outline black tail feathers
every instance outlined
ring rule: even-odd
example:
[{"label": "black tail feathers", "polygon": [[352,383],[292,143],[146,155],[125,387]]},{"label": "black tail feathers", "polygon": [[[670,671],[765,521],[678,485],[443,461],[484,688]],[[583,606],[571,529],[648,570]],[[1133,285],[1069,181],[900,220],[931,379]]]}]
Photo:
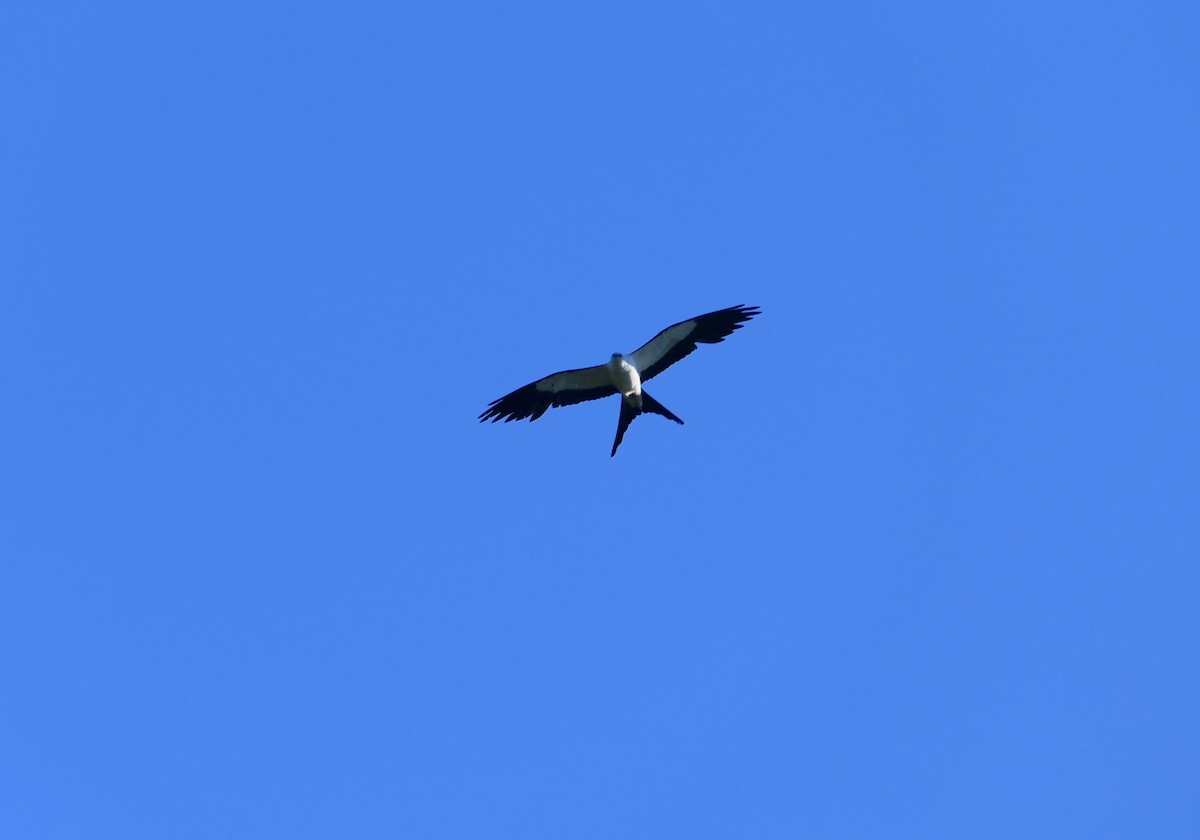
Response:
[{"label": "black tail feathers", "polygon": [[657,414],[682,425],[683,421],[643,390],[642,394],[643,406],[643,412],[648,412]]},{"label": "black tail feathers", "polygon": [[610,457],[614,456],[632,420],[642,413],[654,413],[683,425],[682,420],[643,390],[642,395],[642,409],[635,408],[622,396],[621,403],[619,421],[616,435]]}]

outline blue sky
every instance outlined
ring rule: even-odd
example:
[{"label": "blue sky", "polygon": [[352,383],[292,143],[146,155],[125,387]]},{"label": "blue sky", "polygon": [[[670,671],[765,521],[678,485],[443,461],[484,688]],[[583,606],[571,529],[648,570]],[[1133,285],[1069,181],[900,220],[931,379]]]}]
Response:
[{"label": "blue sky", "polygon": [[[1200,837],[1200,516],[1200,237],[1200,7],[1190,3],[603,3],[15,3],[0,11],[0,373],[0,644],[0,836],[25,838],[396,837],[433,838]],[[542,375],[630,351],[671,322],[742,302],[764,313],[723,345],[705,348],[655,381],[653,394],[687,423],[639,419],[612,460],[615,400],[556,410],[534,424],[478,425],[486,402]]]}]

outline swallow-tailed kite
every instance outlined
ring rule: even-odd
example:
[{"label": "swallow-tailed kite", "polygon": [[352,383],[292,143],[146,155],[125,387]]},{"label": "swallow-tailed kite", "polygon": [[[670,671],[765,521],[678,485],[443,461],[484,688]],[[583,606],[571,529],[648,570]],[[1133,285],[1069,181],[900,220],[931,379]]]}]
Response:
[{"label": "swallow-tailed kite", "polygon": [[656,413],[680,424],[684,422],[659,403],[642,388],[642,384],[695,351],[698,343],[712,344],[719,343],[760,312],[759,308],[740,305],[703,315],[669,326],[629,356],[614,352],[607,364],[558,372],[516,390],[492,402],[479,417],[480,422],[503,420],[507,422],[528,418],[531,422],[542,416],[549,408],[569,405],[618,394],[622,396],[619,421],[611,455],[615,454],[631,421],[643,412]]}]

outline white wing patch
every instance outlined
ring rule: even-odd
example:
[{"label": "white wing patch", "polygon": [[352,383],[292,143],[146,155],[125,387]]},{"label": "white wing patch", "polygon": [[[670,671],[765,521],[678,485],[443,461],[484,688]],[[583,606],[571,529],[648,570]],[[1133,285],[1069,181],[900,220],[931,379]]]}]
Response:
[{"label": "white wing patch", "polygon": [[635,365],[640,373],[655,364],[661,359],[676,345],[692,333],[697,324],[694,319],[676,325],[664,331],[632,354]]},{"label": "white wing patch", "polygon": [[587,390],[612,385],[611,377],[606,366],[602,365],[593,367],[557,373],[538,381],[535,385],[537,391],[549,393],[559,393],[564,391],[581,390]]}]

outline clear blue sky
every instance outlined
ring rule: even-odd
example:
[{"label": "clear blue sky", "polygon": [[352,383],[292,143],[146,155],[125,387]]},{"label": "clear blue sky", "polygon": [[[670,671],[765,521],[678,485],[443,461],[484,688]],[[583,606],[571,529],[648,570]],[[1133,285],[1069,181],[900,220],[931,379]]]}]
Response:
[{"label": "clear blue sky", "polygon": [[[1059,838],[1200,837],[1200,7],[1194,3],[10,3],[0,13],[0,836],[8,838]],[[478,425],[486,402],[542,375],[630,351],[670,322],[742,302],[764,313],[723,345],[702,350],[655,381],[653,394],[687,423],[641,418],[611,460],[615,400],[556,410],[534,424]]]}]

